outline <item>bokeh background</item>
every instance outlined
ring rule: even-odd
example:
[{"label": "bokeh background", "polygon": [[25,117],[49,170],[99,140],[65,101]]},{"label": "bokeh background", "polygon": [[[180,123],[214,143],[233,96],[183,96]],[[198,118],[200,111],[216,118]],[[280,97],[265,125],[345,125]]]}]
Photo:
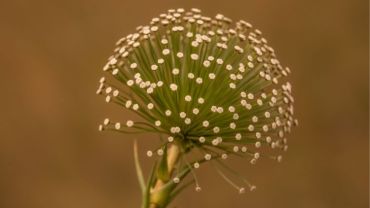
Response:
[{"label": "bokeh background", "polygon": [[296,112],[301,124],[290,137],[290,148],[282,165],[265,159],[253,167],[246,161],[235,162],[234,166],[258,187],[257,192],[240,195],[217,175],[211,167],[203,167],[197,172],[204,190],[198,194],[189,189],[170,207],[206,207],[223,208],[227,207],[322,208],[366,208],[369,202],[368,107],[369,98],[368,83],[369,35],[368,0],[324,0],[320,1],[270,0],[253,1],[245,0],[189,0],[185,1],[167,0],[104,1],[92,0],[29,0],[0,1],[0,84],[1,90],[0,117],[0,208],[64,208],[139,207],[140,195],[134,169],[132,150],[133,139],[138,138],[144,167],[148,169],[153,161],[144,157],[145,151],[157,138],[152,135],[130,136],[97,132],[97,125],[107,116],[115,116],[124,119],[131,116],[114,105],[106,105],[101,97],[95,95],[98,80],[102,73],[101,69],[112,50],[116,40],[133,31],[136,26],[148,23],[151,18],[170,8],[185,8],[198,7],[206,14],[212,16],[220,12],[235,20],[242,19],[249,21],[262,31],[276,51],[281,62],[289,66],[293,71],[291,78],[296,99]]}]

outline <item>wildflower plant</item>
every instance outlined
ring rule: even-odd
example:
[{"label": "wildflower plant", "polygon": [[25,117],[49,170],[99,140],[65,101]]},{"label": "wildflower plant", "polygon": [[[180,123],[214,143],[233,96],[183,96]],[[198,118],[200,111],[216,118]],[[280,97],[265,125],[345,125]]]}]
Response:
[{"label": "wildflower plant", "polygon": [[[102,70],[108,75],[101,78],[97,94],[104,96],[107,103],[114,103],[137,114],[141,119],[137,121],[111,121],[107,117],[99,127],[99,131],[113,131],[127,134],[150,132],[161,135],[161,145],[147,152],[147,156],[157,158],[154,167],[145,182],[138,159],[137,146],[134,146],[136,168],[143,196],[142,208],[166,207],[185,187],[193,184],[196,191],[202,190],[196,175],[196,171],[204,161],[212,163],[218,174],[235,188],[240,194],[248,190],[253,191],[256,187],[226,164],[225,160],[231,156],[245,157],[252,165],[265,156],[279,162],[283,159],[278,150],[286,151],[288,147],[286,135],[297,122],[293,116],[293,98],[291,94],[291,84],[283,80],[290,73],[290,69],[282,66],[276,57],[274,49],[268,45],[260,30],[254,29],[250,23],[240,20],[233,25],[232,20],[220,14],[212,18],[201,15],[199,9],[184,10],[180,8],[171,10],[151,20],[150,25],[137,27],[136,32],[120,39],[116,44],[114,52]],[[191,154],[197,160],[191,161],[187,158]],[[186,175],[192,176],[186,181]]]}]

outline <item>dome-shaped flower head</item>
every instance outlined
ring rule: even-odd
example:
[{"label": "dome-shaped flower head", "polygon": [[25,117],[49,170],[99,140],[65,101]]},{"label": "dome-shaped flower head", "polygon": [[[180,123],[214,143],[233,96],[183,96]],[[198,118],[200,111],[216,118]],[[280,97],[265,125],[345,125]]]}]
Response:
[{"label": "dome-shaped flower head", "polygon": [[[115,103],[139,115],[142,119],[135,121],[113,122],[106,118],[99,130],[112,130],[125,133],[152,132],[167,136],[161,147],[154,153],[163,154],[163,149],[167,144],[176,142],[186,153],[193,152],[202,158],[191,164],[195,168],[199,167],[200,162],[215,159],[225,159],[230,155],[244,156],[254,165],[260,157],[267,157],[280,161],[282,158],[277,150],[287,150],[287,135],[296,121],[293,116],[293,98],[291,93],[292,85],[284,79],[290,74],[290,69],[282,66],[273,49],[258,29],[254,29],[250,23],[241,20],[233,24],[231,19],[219,14],[213,18],[202,15],[198,9],[187,11],[183,9],[173,9],[151,20],[149,25],[136,27],[136,32],[120,39],[117,43],[113,54],[103,69],[108,79],[102,76],[97,93],[105,96],[105,101]],[[238,186],[231,182],[243,193],[245,189]],[[147,156],[153,156],[153,152],[149,151]],[[248,183],[250,189],[256,188]]]}]

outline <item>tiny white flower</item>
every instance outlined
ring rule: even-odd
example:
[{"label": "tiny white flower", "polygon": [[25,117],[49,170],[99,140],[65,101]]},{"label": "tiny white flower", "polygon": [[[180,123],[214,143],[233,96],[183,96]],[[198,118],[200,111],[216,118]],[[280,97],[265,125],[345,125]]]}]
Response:
[{"label": "tiny white flower", "polygon": [[147,151],[147,155],[148,157],[152,157],[153,153],[152,151]]},{"label": "tiny white flower", "polygon": [[158,69],[158,66],[156,65],[151,65],[151,70],[155,71],[156,70]]},{"label": "tiny white flower", "polygon": [[174,75],[178,75],[180,71],[179,70],[178,68],[174,68],[172,71],[173,76]]},{"label": "tiny white flower", "polygon": [[108,125],[110,122],[111,121],[107,118],[105,118],[103,122],[104,125]]},{"label": "tiny white flower", "polygon": [[173,113],[169,110],[166,110],[165,113],[166,116],[169,116]]},{"label": "tiny white flower", "polygon": [[229,106],[228,110],[230,111],[228,112],[233,112],[231,113],[235,112],[235,107],[233,106]]},{"label": "tiny white flower", "polygon": [[130,66],[131,69],[136,69],[137,67],[137,63],[131,63]]},{"label": "tiny white flower", "polygon": [[125,104],[126,109],[127,108],[130,108],[131,104],[132,106],[132,101],[131,100],[127,100]]},{"label": "tiny white flower", "polygon": [[163,86],[163,81],[158,81],[157,84],[158,88],[159,87]]},{"label": "tiny white flower", "polygon": [[136,111],[137,110],[139,109],[139,105],[138,104],[134,104],[132,108],[132,109]]},{"label": "tiny white flower", "polygon": [[179,114],[181,118],[185,118],[186,117],[186,113],[184,112],[180,112],[180,114]]},{"label": "tiny white flower", "polygon": [[135,123],[131,120],[128,120],[126,123],[127,127],[132,127],[134,124]]},{"label": "tiny white flower", "polygon": [[176,183],[176,184],[180,182],[180,178],[176,177],[173,179],[174,183]]},{"label": "tiny white flower", "polygon": [[132,86],[134,83],[134,81],[132,80],[128,80],[127,83],[128,86]]},{"label": "tiny white flower", "polygon": [[158,149],[157,152],[158,155],[161,156],[164,154],[164,153],[163,149]]},{"label": "tiny white flower", "polygon": [[185,118],[184,123],[185,121],[185,124],[189,125],[191,123],[191,119],[189,118]]},{"label": "tiny white flower", "polygon": [[202,124],[204,127],[208,127],[209,125],[209,121],[206,120],[202,122]]},{"label": "tiny white flower", "polygon": [[226,64],[226,69],[230,71],[231,70],[234,68],[229,64],[227,66]]},{"label": "tiny white flower", "polygon": [[199,142],[204,143],[206,141],[205,137],[201,136],[200,138],[199,136]]},{"label": "tiny white flower", "polygon": [[209,60],[205,60],[203,63],[203,66],[207,68],[211,65],[209,64],[211,64]]},{"label": "tiny white flower", "polygon": [[270,112],[266,111],[264,114],[266,118],[270,118]]},{"label": "tiny white flower", "polygon": [[156,122],[155,120],[155,125],[159,127],[160,125],[161,127],[161,121],[157,120]]},{"label": "tiny white flower", "polygon": [[211,80],[215,79],[216,75],[213,73],[209,73],[209,79],[213,79]]},{"label": "tiny white flower", "polygon": [[121,125],[118,121],[115,125],[115,129],[118,130],[121,128]]},{"label": "tiny white flower", "polygon": [[185,97],[185,101],[190,102],[192,99],[193,98],[189,95],[186,95]]},{"label": "tiny white flower", "polygon": [[170,52],[170,50],[168,49],[164,49],[162,52],[163,55],[168,55]]},{"label": "tiny white flower", "polygon": [[177,55],[178,58],[181,58],[185,55],[181,52],[178,52]]},{"label": "tiny white flower", "polygon": [[148,103],[147,106],[148,110],[149,108],[150,110],[154,108],[154,104],[152,103]]},{"label": "tiny white flower", "polygon": [[229,86],[231,89],[235,89],[236,87],[235,83],[229,83]]},{"label": "tiny white flower", "polygon": [[176,91],[178,88],[179,87],[175,84],[170,84],[170,88],[172,91]]},{"label": "tiny white flower", "polygon": [[205,98],[200,97],[199,99],[198,97],[198,102],[199,104],[203,104],[205,100],[203,99]]},{"label": "tiny white flower", "polygon": [[247,99],[254,99],[254,95],[252,93],[248,93],[247,97],[249,98]]},{"label": "tiny white flower", "polygon": [[223,60],[219,58],[219,59],[216,60],[217,64],[219,64],[219,65],[223,64]]},{"label": "tiny white flower", "polygon": [[195,75],[192,73],[188,73],[188,78],[190,79],[194,79]]},{"label": "tiny white flower", "polygon": [[198,60],[199,57],[198,54],[191,54],[191,59],[194,60]]}]

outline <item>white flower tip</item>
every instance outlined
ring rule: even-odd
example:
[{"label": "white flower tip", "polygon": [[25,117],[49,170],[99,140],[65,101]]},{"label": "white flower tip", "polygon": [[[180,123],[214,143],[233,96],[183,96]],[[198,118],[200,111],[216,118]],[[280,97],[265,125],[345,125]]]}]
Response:
[{"label": "white flower tip", "polygon": [[173,182],[177,184],[178,183],[180,182],[180,178],[176,177],[174,179],[173,177]]},{"label": "white flower tip", "polygon": [[277,157],[277,161],[279,162],[282,162],[283,157],[280,155]]},{"label": "white flower tip", "polygon": [[197,191],[195,192],[200,192],[202,190],[200,186],[196,186],[195,190]]},{"label": "white flower tip", "polygon": [[205,98],[200,97],[199,99],[198,97],[198,102],[199,104],[203,104],[205,100],[203,99]]},{"label": "white flower tip", "polygon": [[161,121],[157,120],[156,122],[155,120],[155,124],[157,127],[161,126]]},{"label": "white flower tip", "polygon": [[202,136],[200,137],[199,138],[199,142],[204,143],[206,139],[204,139],[206,138]]},{"label": "white flower tip", "polygon": [[107,95],[105,100],[108,104],[111,100],[111,96],[108,95],[108,97]]},{"label": "white flower tip", "polygon": [[115,129],[118,130],[121,128],[121,125],[118,121],[115,125]]},{"label": "white flower tip", "polygon": [[172,91],[176,91],[178,88],[178,86],[177,85],[172,83],[171,85],[170,83],[170,88]]},{"label": "white flower tip", "polygon": [[157,152],[158,155],[161,156],[164,154],[164,153],[163,149],[158,149]]},{"label": "white flower tip", "polygon": [[166,110],[165,113],[166,116],[169,116],[173,113],[169,110]]},{"label": "white flower tip", "polygon": [[107,118],[105,118],[103,122],[104,125],[108,125],[110,122],[111,121]]},{"label": "white flower tip", "polygon": [[135,123],[131,120],[128,120],[126,123],[127,127],[132,127],[134,124]]},{"label": "white flower tip", "polygon": [[190,102],[192,99],[193,98],[189,95],[186,95],[185,97],[185,101]]},{"label": "white flower tip", "polygon": [[250,185],[250,191],[255,191],[256,190],[256,186],[252,185],[251,187]]}]

